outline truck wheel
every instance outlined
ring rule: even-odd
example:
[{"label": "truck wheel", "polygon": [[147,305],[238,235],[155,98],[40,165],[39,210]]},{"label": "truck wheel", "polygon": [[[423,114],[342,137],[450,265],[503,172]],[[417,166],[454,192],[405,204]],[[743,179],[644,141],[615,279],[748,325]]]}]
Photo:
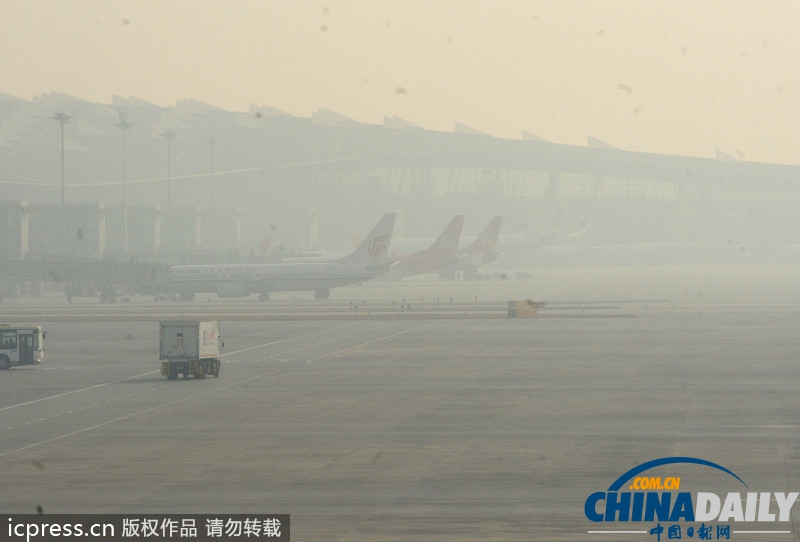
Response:
[{"label": "truck wheel", "polygon": [[177,370],[170,368],[167,374],[167,378],[170,380],[176,380],[178,376]]},{"label": "truck wheel", "polygon": [[215,363],[214,374],[215,377],[219,377],[220,370],[221,366],[221,362],[219,361],[218,361]]},{"label": "truck wheel", "polygon": [[7,356],[3,355],[1,356],[0,357],[0,370],[5,370],[10,369],[11,363],[10,365],[10,360]]}]

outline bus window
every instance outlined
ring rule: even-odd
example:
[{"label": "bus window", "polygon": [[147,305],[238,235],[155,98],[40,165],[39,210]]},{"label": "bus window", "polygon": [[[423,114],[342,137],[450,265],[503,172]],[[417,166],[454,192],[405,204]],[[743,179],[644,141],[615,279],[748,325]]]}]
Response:
[{"label": "bus window", "polygon": [[0,332],[0,348],[5,349],[17,349],[17,334],[16,330],[4,330]]}]

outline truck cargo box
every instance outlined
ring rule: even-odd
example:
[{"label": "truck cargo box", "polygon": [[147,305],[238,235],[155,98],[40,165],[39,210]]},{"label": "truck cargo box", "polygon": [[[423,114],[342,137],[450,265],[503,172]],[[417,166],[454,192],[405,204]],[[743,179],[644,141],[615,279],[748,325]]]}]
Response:
[{"label": "truck cargo box", "polygon": [[220,350],[219,325],[217,321],[162,321],[160,325],[160,360],[197,360],[219,358]]},{"label": "truck cargo box", "polygon": [[220,349],[223,345],[219,332],[219,325],[217,321],[162,321],[160,325],[160,352],[161,374],[174,381],[181,373],[186,379],[190,376],[197,378],[203,378],[207,375],[219,376],[221,364],[220,355]]}]

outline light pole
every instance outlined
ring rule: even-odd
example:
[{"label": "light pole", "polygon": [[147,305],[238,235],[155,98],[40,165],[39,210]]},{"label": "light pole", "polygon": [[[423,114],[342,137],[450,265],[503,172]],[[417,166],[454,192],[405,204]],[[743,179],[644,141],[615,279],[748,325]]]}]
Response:
[{"label": "light pole", "polygon": [[209,212],[209,231],[214,232],[213,228],[214,224],[213,216],[214,212],[214,166],[213,157],[214,145],[216,141],[214,137],[209,137],[205,140],[209,147],[209,191],[210,195]]},{"label": "light pole", "polygon": [[163,136],[167,141],[167,188],[168,194],[167,203],[168,208],[171,208],[171,141],[176,138],[176,133],[172,129],[168,129],[159,135]]},{"label": "light pole", "polygon": [[122,128],[122,167],[123,189],[123,212],[124,234],[124,250],[126,254],[128,251],[128,217],[127,194],[126,150],[126,131],[133,127],[133,124],[127,121],[125,111],[119,111],[119,122],[115,126]]},{"label": "light pole", "polygon": [[65,156],[64,133],[64,125],[70,121],[73,117],[61,112],[57,112],[50,118],[60,123],[61,170],[61,190],[60,229],[60,244],[59,251],[64,251],[65,225]]}]

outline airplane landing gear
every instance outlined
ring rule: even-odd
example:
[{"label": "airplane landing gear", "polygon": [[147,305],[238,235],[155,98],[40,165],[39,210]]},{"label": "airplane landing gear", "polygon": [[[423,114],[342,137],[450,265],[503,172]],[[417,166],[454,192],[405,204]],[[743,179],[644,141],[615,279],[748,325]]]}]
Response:
[{"label": "airplane landing gear", "polygon": [[[106,284],[101,287],[99,294],[99,301],[101,304],[106,303],[115,303],[115,293],[112,285]],[[71,294],[69,297],[71,303]]]},{"label": "airplane landing gear", "polygon": [[330,293],[328,288],[321,288],[316,290],[315,291],[315,299],[318,300],[327,300],[329,297],[329,293]]}]

